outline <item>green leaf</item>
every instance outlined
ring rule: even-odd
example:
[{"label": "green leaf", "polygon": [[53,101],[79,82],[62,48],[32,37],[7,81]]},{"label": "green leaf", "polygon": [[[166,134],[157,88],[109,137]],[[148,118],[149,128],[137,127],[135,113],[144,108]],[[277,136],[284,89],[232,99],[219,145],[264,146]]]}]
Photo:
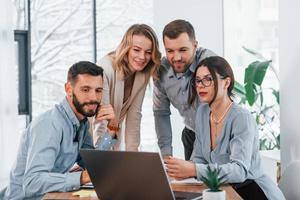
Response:
[{"label": "green leaf", "polygon": [[256,99],[256,95],[255,91],[256,93],[255,85],[248,83],[245,85],[246,97],[246,98],[250,106],[251,106],[255,103]]},{"label": "green leaf", "polygon": [[269,105],[271,106],[265,106],[261,111],[262,114],[265,115],[266,115],[267,112],[271,109],[273,109],[274,105]]},{"label": "green leaf", "polygon": [[233,91],[233,93],[237,95],[240,99],[239,105],[240,104],[245,104],[246,102],[246,98],[245,93],[246,95],[245,89],[243,85],[236,81],[235,80]]},{"label": "green leaf", "polygon": [[207,165],[207,167],[206,174],[200,177],[200,178],[207,186],[211,191],[217,191],[221,190],[219,188],[225,181],[226,174],[223,176],[219,176],[221,172],[221,168],[217,166],[213,169],[209,166],[211,165]]},{"label": "green leaf", "polygon": [[257,53],[253,50],[250,49],[243,46],[242,48],[249,53],[255,56],[257,56]]},{"label": "green leaf", "polygon": [[279,133],[276,137],[274,132],[273,131],[272,133],[271,133],[274,139],[274,145],[273,149],[278,148],[276,149],[280,149],[280,135]]},{"label": "green leaf", "polygon": [[264,139],[260,139],[259,144],[260,142],[259,147],[259,149],[262,150],[267,150],[267,143],[266,145],[267,140],[265,137]]},{"label": "green leaf", "polygon": [[276,141],[276,148],[279,149],[280,149],[280,134],[278,134],[275,141]]},{"label": "green leaf", "polygon": [[257,66],[253,66],[256,68],[255,74],[254,81],[257,85],[261,86],[261,85],[263,81],[267,70],[271,62],[271,59],[270,61],[266,61],[258,63]]},{"label": "green leaf", "polygon": [[271,60],[267,61],[261,62],[260,61],[256,61],[249,64],[245,71],[244,84],[249,83],[253,84],[254,83],[260,86],[262,86],[261,85],[263,81],[267,70],[271,62]]},{"label": "green leaf", "polygon": [[272,148],[272,143],[271,142],[267,143],[269,144],[267,150],[273,150],[274,148],[273,146]]},{"label": "green leaf", "polygon": [[241,84],[237,81],[235,81],[234,84],[234,89],[233,87],[234,92],[240,96],[241,98],[245,97],[245,92],[246,94],[245,89],[242,84]]},{"label": "green leaf", "polygon": [[275,97],[276,99],[276,101],[279,105],[280,103],[280,95],[279,90],[271,89],[273,90],[272,93]]},{"label": "green leaf", "polygon": [[259,115],[257,113],[256,118],[256,123],[259,124]]},{"label": "green leaf", "polygon": [[[252,106],[255,102],[257,98],[256,91],[256,85],[259,86],[261,86],[265,76],[267,68],[268,68],[271,61],[266,61],[262,62],[258,61],[256,61],[249,64],[249,66],[245,69],[244,84],[245,84],[246,98],[250,106]],[[263,99],[261,98],[260,97],[261,101],[260,103],[263,104]],[[262,93],[260,96],[262,97]]]}]

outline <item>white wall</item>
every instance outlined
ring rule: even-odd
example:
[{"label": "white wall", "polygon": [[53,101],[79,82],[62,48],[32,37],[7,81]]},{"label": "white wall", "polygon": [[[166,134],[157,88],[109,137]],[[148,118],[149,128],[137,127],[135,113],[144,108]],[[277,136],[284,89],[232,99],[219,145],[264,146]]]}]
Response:
[{"label": "white wall", "polygon": [[[160,41],[160,48],[164,56],[165,54],[164,49],[162,41],[162,32],[165,25],[171,21],[177,19],[184,19],[189,21],[194,27],[196,34],[196,38],[200,46],[210,49],[222,56],[224,51],[223,48],[223,0],[216,0],[212,1],[202,0],[191,0],[187,1],[179,0],[154,0],[154,28],[157,34]],[[176,110],[172,109],[171,121],[173,130],[173,144],[174,156],[184,158],[183,147],[181,140],[181,133],[184,126],[183,121]]]},{"label": "white wall", "polygon": [[165,25],[169,22],[176,19],[184,19],[189,21],[194,27],[196,35],[199,45],[212,50],[218,54],[223,56],[223,0],[215,0],[211,1],[205,0],[190,0],[186,1],[182,0],[154,0],[154,28],[160,40],[162,48],[162,31]]},{"label": "white wall", "polygon": [[299,62],[300,54],[300,26],[296,19],[300,18],[300,0],[286,0],[284,1],[279,1],[279,63],[280,75],[281,121],[281,168],[282,176],[279,184],[287,200],[288,199],[300,199],[299,185],[300,177],[300,135],[299,122],[300,108],[299,104],[300,94],[299,90],[300,72]]},{"label": "white wall", "polygon": [[299,87],[300,75],[300,68],[299,64],[300,52],[300,26],[296,19],[300,18],[300,0],[286,0],[284,1],[279,1],[279,56],[280,76],[281,120],[281,156],[282,170],[284,171],[287,165],[294,160],[300,159],[300,129],[299,125],[300,115],[300,108],[299,104],[300,100],[300,91]]},{"label": "white wall", "polygon": [[1,0],[0,13],[0,81],[0,157],[1,161],[0,168],[0,190],[6,182],[7,184],[7,180],[12,163],[15,158],[17,146],[18,141],[14,139],[17,134],[16,126],[17,118],[17,90],[16,86],[17,82],[17,74],[15,68],[13,46],[13,32],[12,9],[12,0]]}]

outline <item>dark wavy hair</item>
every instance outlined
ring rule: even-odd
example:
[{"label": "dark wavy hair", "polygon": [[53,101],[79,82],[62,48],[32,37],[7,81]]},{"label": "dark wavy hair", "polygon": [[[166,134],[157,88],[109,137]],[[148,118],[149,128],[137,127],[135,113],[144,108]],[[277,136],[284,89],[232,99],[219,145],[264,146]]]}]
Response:
[{"label": "dark wavy hair", "polygon": [[218,83],[217,74],[218,74],[224,79],[228,77],[229,77],[231,81],[229,87],[227,88],[227,92],[228,96],[231,100],[234,95],[233,93],[234,81],[235,81],[233,72],[231,67],[227,61],[222,57],[218,56],[212,56],[204,59],[199,63],[195,70],[195,72],[192,79],[191,80],[191,86],[192,86],[189,92],[189,104],[193,104],[196,99],[197,94],[196,89],[195,83],[196,73],[198,69],[199,68],[204,66],[208,68],[209,71],[213,78],[214,86],[215,93],[212,101],[210,104],[214,101],[218,92]]},{"label": "dark wavy hair", "polygon": [[74,64],[69,68],[68,72],[67,81],[73,84],[75,83],[78,75],[81,74],[86,74],[94,76],[99,76],[103,77],[103,68],[91,62],[87,61],[81,61]]}]

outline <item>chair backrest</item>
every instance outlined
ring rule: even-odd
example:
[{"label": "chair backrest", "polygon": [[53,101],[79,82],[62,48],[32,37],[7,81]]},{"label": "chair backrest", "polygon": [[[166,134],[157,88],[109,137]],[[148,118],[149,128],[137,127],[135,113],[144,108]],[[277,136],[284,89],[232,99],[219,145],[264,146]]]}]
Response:
[{"label": "chair backrest", "polygon": [[295,160],[288,165],[283,173],[279,182],[279,186],[283,193],[286,199],[289,200],[300,199],[300,192],[299,185],[298,185],[300,182],[300,160]]}]

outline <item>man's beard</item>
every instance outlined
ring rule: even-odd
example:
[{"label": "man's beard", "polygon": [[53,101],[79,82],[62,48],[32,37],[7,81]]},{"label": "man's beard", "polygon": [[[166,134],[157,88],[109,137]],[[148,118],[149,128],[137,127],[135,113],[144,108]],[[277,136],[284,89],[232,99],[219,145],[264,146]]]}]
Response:
[{"label": "man's beard", "polygon": [[179,69],[177,65],[176,67],[176,62],[174,62],[172,63],[174,71],[177,73],[182,73],[186,72],[186,71],[190,66],[192,63],[193,62],[185,62],[181,61],[179,62],[181,65]]},{"label": "man's beard", "polygon": [[[100,105],[100,102],[94,101],[87,102],[83,103],[79,102],[75,94],[73,92],[73,101],[72,99],[73,104],[75,107],[78,113],[79,113],[85,116],[86,117],[90,117],[94,116],[97,112],[98,109]],[[85,111],[83,107],[86,105],[90,105],[92,104],[97,105],[97,108],[95,110],[91,110]]]}]

